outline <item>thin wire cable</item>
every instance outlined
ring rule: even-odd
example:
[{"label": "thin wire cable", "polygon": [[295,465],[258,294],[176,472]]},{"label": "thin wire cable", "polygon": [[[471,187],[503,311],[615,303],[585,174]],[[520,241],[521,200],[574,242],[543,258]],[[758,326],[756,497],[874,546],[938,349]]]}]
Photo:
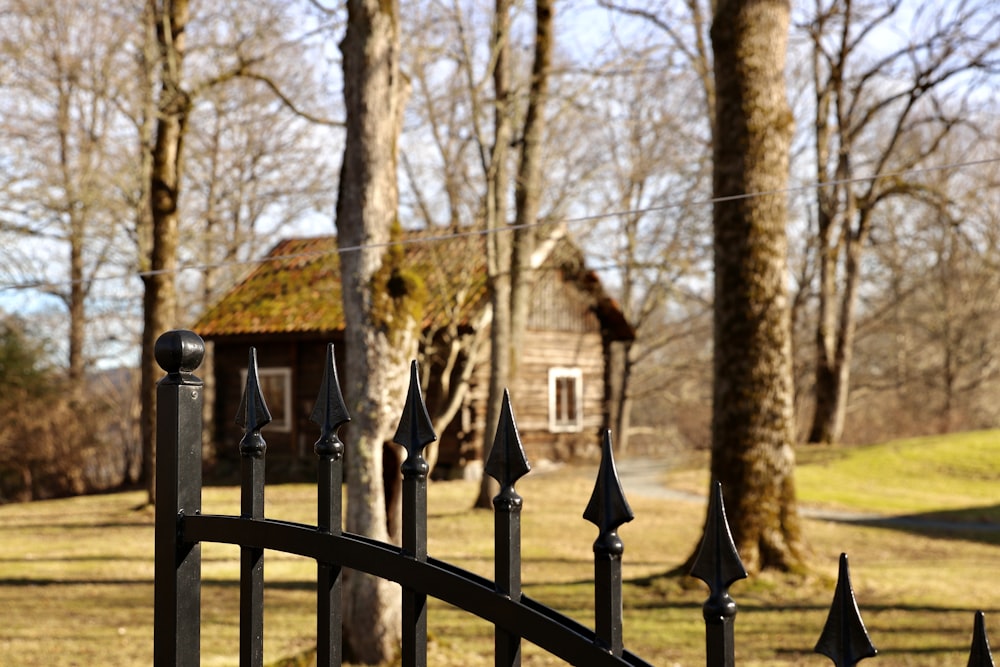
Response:
[{"label": "thin wire cable", "polygon": [[31,281],[0,285],[0,291],[33,289],[47,291],[71,286],[75,284],[117,281],[193,271],[201,271],[317,257],[371,249],[385,249],[393,246],[436,243],[475,236],[481,236],[499,232],[509,232],[519,229],[561,225],[570,226],[630,215],[643,215],[681,208],[693,208],[727,202],[781,194],[792,194],[883,179],[962,169],[996,163],[1000,163],[1000,156],[931,166],[879,174],[826,181],[779,189],[704,199],[691,199],[655,206],[602,213],[516,225],[510,224],[498,229],[479,229],[428,235],[417,238],[401,239],[375,244],[363,244],[324,251],[314,251],[256,258],[238,261],[186,265],[171,269],[122,273],[114,275],[93,277],[87,280],[69,281]]}]

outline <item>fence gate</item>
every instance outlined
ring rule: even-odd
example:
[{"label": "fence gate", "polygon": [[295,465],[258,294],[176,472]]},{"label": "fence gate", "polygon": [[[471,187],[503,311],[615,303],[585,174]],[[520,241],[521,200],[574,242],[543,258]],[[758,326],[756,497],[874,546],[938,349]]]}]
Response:
[{"label": "fence gate", "polygon": [[[521,593],[520,516],[522,499],[513,487],[529,469],[506,394],[495,440],[485,470],[501,487],[494,501],[495,577],[492,581],[427,555],[427,465],[421,450],[435,438],[419,387],[415,362],[411,365],[410,386],[395,442],[404,448],[402,546],[384,543],[341,530],[344,443],[338,437],[338,429],[349,420],[338,383],[332,344],[327,349],[324,374],[312,420],[318,425],[318,521],[314,527],[264,517],[264,441],[260,430],[271,420],[259,384],[255,350],[250,350],[246,386],[238,419],[245,432],[241,442],[241,511],[239,517],[201,514],[203,382],[193,374],[204,357],[204,342],[191,331],[171,331],[158,338],[154,356],[166,375],[158,384],[155,544],[154,663],[157,667],[194,667],[200,664],[201,542],[227,543],[240,546],[240,665],[246,667],[263,666],[263,557],[265,549],[308,557],[316,561],[317,666],[341,665],[341,573],[346,567],[399,583],[402,588],[402,665],[420,667],[427,665],[426,601],[429,595],[480,617],[495,625],[495,665],[506,667],[520,665],[522,638],[571,664],[589,667],[650,664],[624,648],[622,637],[622,542],[616,530],[633,518],[615,469],[609,432],[605,431],[596,485],[582,516],[598,528],[594,551],[595,629],[588,628]],[[728,529],[719,485],[710,498],[704,539],[691,574],[707,583],[710,593],[704,607],[707,667],[733,666],[736,605],[728,592],[730,584],[746,576]],[[816,649],[839,666],[849,666],[876,654],[859,614],[850,583],[846,556],[841,556],[839,577],[830,613]],[[969,667],[993,666],[981,612],[976,615]]]}]

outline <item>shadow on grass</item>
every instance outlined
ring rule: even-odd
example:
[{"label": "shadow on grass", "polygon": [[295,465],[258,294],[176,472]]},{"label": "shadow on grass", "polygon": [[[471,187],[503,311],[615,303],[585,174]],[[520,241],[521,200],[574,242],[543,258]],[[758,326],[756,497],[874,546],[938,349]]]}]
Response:
[{"label": "shadow on grass", "polygon": [[103,579],[98,577],[90,578],[48,578],[14,577],[12,578],[0,578],[0,586],[7,587],[41,587],[64,586],[68,587],[81,586],[149,586],[153,585],[152,579]]},{"label": "shadow on grass", "polygon": [[[885,648],[877,645],[878,653],[875,659],[884,659],[889,656],[946,655],[950,656],[958,652],[964,655],[969,650],[967,646],[940,645],[936,646],[911,648]],[[790,657],[800,656],[818,661],[816,652],[801,649],[787,648],[779,648],[774,650],[777,656]]]},{"label": "shadow on grass", "polygon": [[[108,563],[143,564],[151,562],[151,559],[144,556],[140,557],[129,555],[109,555],[89,554],[88,555],[68,556],[64,555],[17,557],[0,557],[0,564],[22,564],[29,563],[33,565],[39,565],[59,563]],[[0,581],[6,581],[1,576]]]},{"label": "shadow on grass", "polygon": [[995,545],[1000,544],[1000,505],[987,506],[935,511],[923,513],[881,517],[869,517],[857,518],[847,517],[839,518],[835,516],[823,519],[831,522],[853,525],[885,528],[928,537],[973,541]]},{"label": "shadow on grass", "polygon": [[109,529],[153,528],[153,520],[141,521],[120,521],[85,523],[68,523],[56,517],[50,522],[45,523],[37,522],[22,523],[12,522],[6,525],[0,525],[0,532],[16,532],[28,530],[43,530],[57,528],[61,532],[88,532],[99,529]]},{"label": "shadow on grass", "polygon": [[[867,604],[862,601],[858,604],[863,617],[871,617],[877,614],[886,612],[923,615],[948,614],[968,614],[970,631],[974,614],[981,611],[989,616],[1000,613],[1000,608],[984,608],[969,606],[938,606],[903,604]],[[798,614],[812,612],[819,614],[827,614],[830,610],[831,602],[827,600],[815,603],[785,602],[780,605],[776,602],[741,601],[738,590],[733,595],[738,611],[738,616],[753,612],[766,613]],[[625,604],[629,610],[674,610],[702,609],[704,603],[684,600],[676,601],[657,599],[637,603]],[[926,631],[926,626],[916,624],[913,628],[894,623],[893,632],[917,632]]]}]

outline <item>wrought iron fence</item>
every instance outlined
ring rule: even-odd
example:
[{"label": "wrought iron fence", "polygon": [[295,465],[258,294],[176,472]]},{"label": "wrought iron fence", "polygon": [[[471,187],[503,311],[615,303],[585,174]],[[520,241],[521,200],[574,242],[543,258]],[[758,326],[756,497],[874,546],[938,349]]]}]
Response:
[{"label": "wrought iron fence", "polygon": [[[166,374],[158,385],[155,545],[154,664],[160,667],[200,664],[201,543],[226,543],[240,546],[240,665],[254,667],[263,665],[263,557],[265,548],[316,560],[317,667],[341,665],[341,578],[344,567],[362,571],[402,585],[402,664],[407,667],[427,665],[427,597],[433,596],[495,625],[495,665],[509,667],[520,664],[522,638],[576,666],[650,665],[622,646],[622,542],[616,530],[634,517],[623,493],[613,459],[610,434],[605,432],[595,488],[583,514],[599,530],[594,545],[595,629],[590,629],[521,593],[520,515],[522,502],[514,484],[530,471],[506,394],[495,440],[484,471],[501,485],[494,502],[495,577],[492,581],[427,555],[427,464],[421,453],[435,437],[419,388],[415,361],[411,368],[409,391],[394,441],[404,448],[402,545],[392,545],[343,531],[341,523],[344,444],[337,433],[349,418],[339,387],[332,346],[328,347],[323,379],[312,418],[321,433],[314,447],[318,460],[318,520],[314,527],[264,517],[264,465],[266,446],[260,430],[271,420],[259,384],[255,350],[250,350],[246,385],[238,417],[245,434],[241,441],[241,511],[239,517],[201,514],[202,381],[193,374],[204,356],[204,342],[191,331],[171,331],[158,339],[154,355]],[[719,485],[709,500],[703,543],[690,573],[710,587],[704,607],[707,667],[734,666],[736,606],[728,591],[731,584],[747,576],[730,535]],[[842,554],[838,581],[828,618],[815,649],[841,667],[848,667],[876,654],[858,610],[850,580],[847,557]],[[982,612],[975,616],[969,667],[993,666]]]}]

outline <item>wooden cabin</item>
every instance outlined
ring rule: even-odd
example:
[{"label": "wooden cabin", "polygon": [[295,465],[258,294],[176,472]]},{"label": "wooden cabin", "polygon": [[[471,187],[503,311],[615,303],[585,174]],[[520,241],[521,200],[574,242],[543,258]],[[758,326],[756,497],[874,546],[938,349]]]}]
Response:
[{"label": "wooden cabin", "polygon": [[[224,452],[230,442],[234,451],[242,433],[234,422],[245,381],[250,346],[256,347],[261,385],[273,420],[264,432],[270,457],[310,458],[319,429],[309,421],[320,384],[327,343],[334,343],[343,386],[343,321],[336,240],[333,236],[286,239],[199,319],[193,329],[214,345],[215,439]],[[531,261],[535,280],[516,384],[509,387],[516,423],[529,460],[563,460],[596,454],[600,429],[607,423],[609,397],[608,362],[611,344],[635,338],[617,303],[607,295],[596,274],[585,267],[582,251],[563,233],[541,243]],[[425,399],[439,436],[436,475],[455,475],[481,458],[489,368],[489,329],[492,312],[487,293],[485,237],[476,233],[441,240],[428,231],[406,233],[400,242],[405,269],[422,278],[428,291],[419,356]]]}]

